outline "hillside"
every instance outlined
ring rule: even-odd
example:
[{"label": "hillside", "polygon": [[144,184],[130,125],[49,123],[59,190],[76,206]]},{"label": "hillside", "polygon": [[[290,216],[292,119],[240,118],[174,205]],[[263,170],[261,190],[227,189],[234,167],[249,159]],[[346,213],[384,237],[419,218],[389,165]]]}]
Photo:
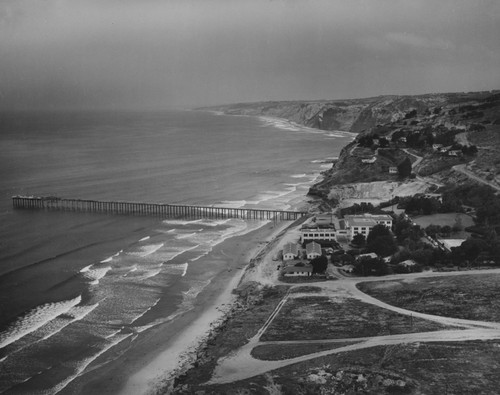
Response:
[{"label": "hillside", "polygon": [[[365,197],[370,194],[368,187],[378,185],[375,181],[393,181],[394,188],[385,189],[379,198],[385,198],[395,193],[403,181],[408,181],[408,175],[403,176],[394,170],[407,156],[411,161],[413,174],[410,182],[416,184],[416,189],[406,188],[407,193],[412,194],[414,190],[422,190],[422,183],[432,186],[468,178],[500,188],[500,91],[430,94],[414,96],[381,96],[372,98],[328,101],[311,101],[243,103],[209,108],[204,110],[220,111],[226,114],[279,117],[309,127],[325,130],[342,130],[358,133],[357,139],[343,149],[338,160],[331,169],[324,172],[324,179],[311,188],[310,194],[332,201],[348,197]],[[372,183],[362,187],[359,183]]]}]

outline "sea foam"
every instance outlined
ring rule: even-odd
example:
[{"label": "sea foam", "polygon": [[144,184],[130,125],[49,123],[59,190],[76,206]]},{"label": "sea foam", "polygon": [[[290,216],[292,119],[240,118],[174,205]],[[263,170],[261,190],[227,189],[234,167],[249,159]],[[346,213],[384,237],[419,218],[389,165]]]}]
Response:
[{"label": "sea foam", "polygon": [[30,333],[36,330],[57,317],[62,314],[67,313],[75,306],[81,302],[81,296],[79,296],[70,300],[41,305],[31,310],[8,326],[8,327],[4,332],[0,334],[0,349],[12,343]]}]

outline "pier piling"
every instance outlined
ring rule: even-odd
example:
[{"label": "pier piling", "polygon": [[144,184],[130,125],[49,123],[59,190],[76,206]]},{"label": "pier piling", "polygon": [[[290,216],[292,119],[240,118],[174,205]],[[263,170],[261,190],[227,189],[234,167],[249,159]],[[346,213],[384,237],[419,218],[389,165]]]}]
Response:
[{"label": "pier piling", "polygon": [[289,211],[262,209],[231,208],[207,206],[185,205],[177,205],[153,203],[149,203],[114,201],[104,201],[73,199],[67,199],[51,196],[42,197],[40,196],[12,196],[13,209],[42,209],[54,211],[59,210],[81,212],[115,214],[134,215],[181,218],[213,218],[217,219],[230,218],[238,218],[250,220],[257,220],[292,221],[297,219],[307,214],[306,212],[296,211]]}]

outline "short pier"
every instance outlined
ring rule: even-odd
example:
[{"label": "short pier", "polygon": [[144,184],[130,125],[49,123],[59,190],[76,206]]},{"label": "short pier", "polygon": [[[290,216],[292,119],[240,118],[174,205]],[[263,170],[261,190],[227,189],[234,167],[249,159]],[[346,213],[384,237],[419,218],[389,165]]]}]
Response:
[{"label": "short pier", "polygon": [[211,218],[215,219],[232,218],[236,218],[252,220],[271,220],[280,221],[295,220],[308,214],[304,212],[257,209],[216,207],[206,206],[183,205],[131,202],[86,200],[80,199],[67,199],[50,196],[49,197],[27,196],[13,196],[12,199],[14,209],[37,209],[84,212],[114,214],[133,215],[155,216],[167,218]]}]

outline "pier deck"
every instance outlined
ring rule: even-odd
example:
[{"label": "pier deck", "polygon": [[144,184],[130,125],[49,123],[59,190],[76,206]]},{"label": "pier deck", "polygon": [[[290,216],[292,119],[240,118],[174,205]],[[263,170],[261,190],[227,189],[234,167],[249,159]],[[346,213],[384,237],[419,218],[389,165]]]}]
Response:
[{"label": "pier deck", "polygon": [[217,207],[207,206],[183,205],[114,201],[104,201],[60,198],[51,196],[46,197],[40,196],[13,196],[12,199],[14,209],[39,209],[115,214],[134,215],[146,215],[170,218],[237,218],[253,220],[276,220],[280,221],[295,220],[308,214],[306,212],[240,208]]}]

